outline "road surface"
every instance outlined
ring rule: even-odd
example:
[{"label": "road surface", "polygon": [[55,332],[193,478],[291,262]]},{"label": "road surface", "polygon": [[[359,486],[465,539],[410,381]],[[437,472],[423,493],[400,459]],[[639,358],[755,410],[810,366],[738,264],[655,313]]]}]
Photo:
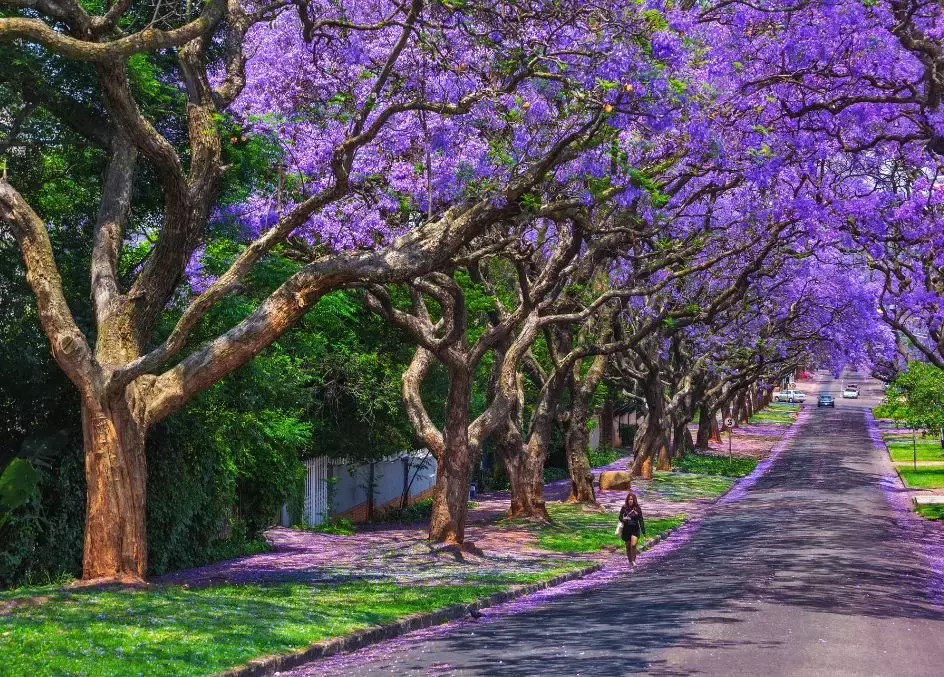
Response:
[{"label": "road surface", "polygon": [[[546,675],[826,675],[944,676],[944,607],[919,534],[904,528],[880,482],[889,476],[891,465],[869,437],[865,406],[873,401],[841,401],[837,409],[816,409],[814,395],[808,420],[770,469],[741,499],[720,505],[688,540],[613,584],[564,597],[535,610],[463,626],[451,633],[346,664],[344,675],[442,674],[523,676]],[[326,667],[313,664],[295,674],[322,674]],[[836,382],[825,382],[822,390],[839,390]]]}]

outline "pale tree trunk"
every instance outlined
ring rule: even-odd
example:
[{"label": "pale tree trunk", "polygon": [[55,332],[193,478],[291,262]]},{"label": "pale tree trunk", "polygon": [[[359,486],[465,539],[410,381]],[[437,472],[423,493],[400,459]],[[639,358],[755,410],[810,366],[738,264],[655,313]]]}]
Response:
[{"label": "pale tree trunk", "polygon": [[147,470],[145,456],[145,427],[125,401],[119,401],[108,405],[83,398],[82,417],[86,464],[87,502],[84,543],[83,580],[114,580],[125,582],[140,582],[145,577],[147,564],[146,503]]},{"label": "pale tree trunk", "polygon": [[539,441],[532,439],[528,444],[519,446],[516,453],[512,453],[504,459],[511,486],[511,502],[508,514],[511,517],[542,521],[548,521],[550,518],[546,508],[543,489],[544,488],[543,473],[546,451],[546,440]]},{"label": "pale tree trunk", "polygon": [[445,543],[463,543],[472,472],[479,453],[471,448],[469,436],[469,407],[471,396],[472,377],[470,370],[450,367],[446,411],[446,420],[443,430],[443,449],[438,459],[436,485],[429,531],[429,539]]},{"label": "pale tree trunk", "polygon": [[666,463],[671,470],[671,464],[668,458],[668,446],[663,418],[659,415],[653,417],[651,410],[644,420],[634,440],[634,460],[632,468],[632,475],[648,479],[652,478],[652,467],[653,459],[659,459],[660,464]]},{"label": "pale tree trunk", "polygon": [[596,501],[593,483],[594,478],[587,454],[587,450],[589,442],[589,434],[585,417],[583,422],[574,422],[572,418],[565,431],[565,448],[568,465],[568,470],[571,480],[571,488],[566,502],[574,503],[595,503]]},{"label": "pale tree trunk", "polygon": [[709,425],[709,440],[713,442],[719,443],[722,441],[721,436],[721,430],[719,425],[716,411],[713,411],[710,416]]},{"label": "pale tree trunk", "polygon": [[465,438],[457,440],[447,440],[442,460],[438,464],[434,498],[429,530],[429,539],[448,544],[462,544],[464,540],[468,506],[469,492],[475,457]]},{"label": "pale tree trunk", "polygon": [[693,449],[694,445],[691,434],[688,428],[687,419],[683,417],[675,424],[672,437],[672,458],[680,458]]},{"label": "pale tree trunk", "polygon": [[511,496],[508,516],[538,521],[549,521],[544,496],[544,469],[553,421],[553,412],[561,391],[550,384],[552,392],[545,389],[533,415],[527,441],[523,440],[523,406],[525,394],[523,378],[519,373],[516,378],[515,395],[509,398],[511,405],[507,413],[507,423],[496,441],[496,450],[503,464],[509,479]]},{"label": "pale tree trunk", "polygon": [[[589,443],[589,430],[588,423],[591,412],[590,407],[593,396],[602,380],[606,369],[608,359],[607,355],[598,355],[593,360],[587,372],[581,376],[581,366],[578,362],[571,370],[569,386],[571,397],[568,414],[565,418],[565,447],[571,484],[567,502],[596,503],[593,485],[593,475],[587,454]],[[604,420],[601,424],[612,426],[612,415],[608,423]]]},{"label": "pale tree trunk", "polygon": [[652,460],[658,458],[658,470],[671,469],[666,427],[665,399],[659,369],[649,369],[642,384],[648,411],[643,423],[634,440],[634,462],[632,468],[632,475],[647,478],[652,478]]}]

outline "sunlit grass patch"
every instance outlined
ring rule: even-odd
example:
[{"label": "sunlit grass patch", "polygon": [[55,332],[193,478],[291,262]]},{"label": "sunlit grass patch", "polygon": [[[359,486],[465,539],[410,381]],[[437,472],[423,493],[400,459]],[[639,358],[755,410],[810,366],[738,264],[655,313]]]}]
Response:
[{"label": "sunlit grass patch", "polygon": [[569,561],[562,561],[548,568],[539,571],[523,572],[491,573],[472,573],[464,579],[469,583],[490,583],[506,585],[515,585],[539,583],[546,581],[560,575],[588,566],[588,562],[584,560]]},{"label": "sunlit grass patch", "polygon": [[936,467],[919,467],[916,469],[898,466],[898,470],[907,486],[911,488],[920,488],[927,489],[940,488],[944,487],[944,468]]},{"label": "sunlit grass patch", "polygon": [[919,504],[915,509],[917,513],[930,520],[944,520],[944,504]]},{"label": "sunlit grass patch", "polygon": [[[419,612],[430,611],[453,604],[468,603],[508,586],[496,583],[402,586],[394,583],[358,581],[333,586],[293,584],[222,586],[194,590],[172,585],[137,591],[93,591],[50,589],[26,589],[0,594],[0,651],[3,674],[168,675],[202,675],[214,673],[263,655],[304,647],[310,643]],[[30,599],[34,601],[15,607],[11,603]]]},{"label": "sunlit grass patch", "polygon": [[[514,520],[506,522],[520,526],[524,526],[534,532],[539,547],[555,552],[578,553],[593,553],[607,547],[622,547],[622,542],[615,532],[617,521],[617,513],[586,510],[580,505],[560,503],[549,503],[547,507],[552,521],[548,524],[536,524]],[[658,535],[681,524],[686,519],[686,515],[677,515],[667,518],[646,518],[647,536],[642,539],[643,543]]]},{"label": "sunlit grass patch", "polygon": [[937,439],[918,438],[915,445],[911,437],[894,437],[886,439],[886,441],[892,460],[901,462],[913,460],[916,446],[918,461],[944,461],[944,450]]},{"label": "sunlit grass patch", "polygon": [[787,403],[778,403],[774,402],[764,409],[756,413],[750,418],[749,422],[753,424],[764,423],[790,424],[796,419],[793,414],[799,410],[800,405]]},{"label": "sunlit grass patch", "polygon": [[719,496],[729,489],[734,482],[736,478],[724,476],[678,472],[655,472],[649,488],[665,498],[678,501],[700,498],[710,498]]},{"label": "sunlit grass patch", "polygon": [[689,453],[673,462],[674,469],[682,472],[709,475],[718,475],[734,477],[742,477],[751,473],[758,463],[757,459],[749,458],[734,458],[709,454]]}]

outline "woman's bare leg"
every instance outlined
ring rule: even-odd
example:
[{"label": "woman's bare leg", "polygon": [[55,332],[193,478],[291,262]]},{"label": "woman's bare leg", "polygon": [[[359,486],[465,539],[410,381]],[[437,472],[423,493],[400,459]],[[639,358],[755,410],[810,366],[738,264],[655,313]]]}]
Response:
[{"label": "woman's bare leg", "polygon": [[[626,540],[625,544],[627,559],[630,564],[632,564],[633,558],[632,548],[631,544],[631,540]],[[635,537],[631,537],[631,539],[633,538]]]},{"label": "woman's bare leg", "polygon": [[636,559],[638,538],[636,535],[631,535],[628,544],[627,542],[628,548],[629,558],[630,564],[634,564]]}]

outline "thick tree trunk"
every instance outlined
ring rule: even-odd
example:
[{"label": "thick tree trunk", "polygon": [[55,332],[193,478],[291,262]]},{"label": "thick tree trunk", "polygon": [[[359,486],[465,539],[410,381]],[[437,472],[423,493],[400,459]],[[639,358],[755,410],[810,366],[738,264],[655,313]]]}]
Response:
[{"label": "thick tree trunk", "polygon": [[478,456],[478,450],[471,447],[469,436],[469,407],[471,396],[471,373],[464,369],[449,369],[449,386],[446,404],[446,421],[443,431],[443,451],[438,459],[436,485],[429,530],[429,538],[437,542],[462,544],[464,540],[464,531],[468,509],[468,500],[473,468]]},{"label": "thick tree trunk", "polygon": [[528,445],[519,445],[516,454],[514,449],[506,449],[505,467],[509,477],[511,488],[511,500],[508,517],[522,518],[540,521],[549,521],[550,517],[547,511],[543,491],[544,484],[543,473],[546,454],[546,445],[542,451],[541,445],[532,440]]},{"label": "thick tree trunk", "polygon": [[105,580],[127,582],[141,582],[146,574],[147,562],[146,518],[146,491],[145,428],[125,401],[108,404],[86,400],[82,407],[82,417],[86,464],[87,504],[84,545],[83,579],[87,581]]},{"label": "thick tree trunk", "polygon": [[699,415],[698,428],[695,443],[695,448],[699,450],[705,450],[709,448],[709,443],[711,439],[712,417],[705,405],[700,408]]},{"label": "thick tree trunk", "polygon": [[589,442],[589,433],[587,429],[586,416],[579,420],[572,412],[565,433],[565,448],[569,473],[571,480],[571,488],[566,502],[581,503],[596,503],[593,485],[593,475],[587,454],[587,450]]},{"label": "thick tree trunk", "polygon": [[664,390],[658,370],[650,370],[643,384],[644,394],[648,410],[643,425],[636,434],[633,446],[634,452],[633,475],[648,478],[652,477],[652,459],[658,459],[659,469],[671,469],[666,426],[666,408]]},{"label": "thick tree trunk", "polygon": [[721,432],[716,411],[712,411],[709,416],[709,440],[713,442],[720,443],[721,441]]},{"label": "thick tree trunk", "polygon": [[[567,502],[591,503],[596,502],[593,486],[593,476],[587,453],[589,446],[589,432],[588,423],[592,398],[604,375],[607,363],[607,356],[601,355],[595,357],[586,373],[581,376],[581,366],[577,363],[571,371],[569,387],[571,397],[570,408],[565,420],[565,449],[571,481],[571,488]],[[612,410],[607,421],[605,411],[600,423],[612,429]]]},{"label": "thick tree trunk", "polygon": [[467,441],[463,440],[447,442],[443,459],[438,463],[436,485],[429,530],[429,539],[448,544],[462,544],[464,540],[464,532],[468,510],[469,491],[474,460]]},{"label": "thick tree trunk", "polygon": [[688,428],[687,421],[683,418],[675,425],[672,437],[672,449],[671,458],[681,458],[694,448],[694,443],[690,432]]},{"label": "thick tree trunk", "polygon": [[603,404],[600,416],[601,427],[600,444],[605,448],[610,448],[614,447],[614,408],[612,400],[606,399]]},{"label": "thick tree trunk", "polygon": [[659,460],[660,466],[667,465],[670,470],[672,465],[668,459],[668,447],[663,419],[659,416],[654,417],[651,412],[645,419],[634,440],[634,461],[631,471],[634,476],[642,477],[648,479],[652,478],[652,463],[654,458]]}]

